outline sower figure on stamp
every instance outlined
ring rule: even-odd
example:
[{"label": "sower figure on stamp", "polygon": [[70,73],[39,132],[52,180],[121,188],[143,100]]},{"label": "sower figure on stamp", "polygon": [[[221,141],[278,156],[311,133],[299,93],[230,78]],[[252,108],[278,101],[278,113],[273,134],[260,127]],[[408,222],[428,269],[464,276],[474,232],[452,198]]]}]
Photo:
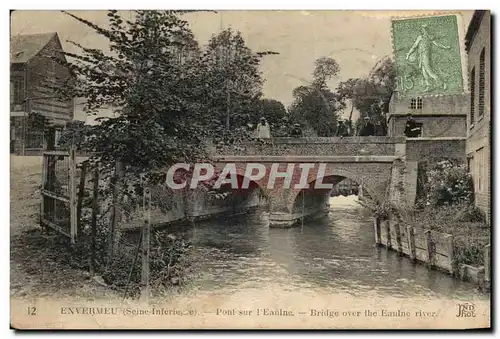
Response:
[{"label": "sower figure on stamp", "polygon": [[427,25],[423,24],[421,28],[421,34],[416,39],[406,56],[406,60],[410,60],[414,52],[417,51],[418,64],[418,68],[423,77],[425,85],[425,91],[430,91],[433,87],[431,80],[437,85],[440,84],[446,91],[447,86],[446,82],[442,79],[432,65],[431,50],[432,45],[445,49],[450,49],[450,46],[446,46],[434,40],[434,38],[429,33],[427,29]]}]

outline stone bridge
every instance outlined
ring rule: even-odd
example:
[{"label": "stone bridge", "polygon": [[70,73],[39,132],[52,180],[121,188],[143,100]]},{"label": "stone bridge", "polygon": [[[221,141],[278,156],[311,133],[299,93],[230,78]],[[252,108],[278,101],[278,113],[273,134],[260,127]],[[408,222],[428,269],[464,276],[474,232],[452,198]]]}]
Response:
[{"label": "stone bridge", "polygon": [[[229,147],[211,149],[212,158],[220,170],[228,163],[234,163],[239,180],[251,180],[253,184],[249,186],[249,190],[260,190],[268,203],[270,214],[270,226],[279,227],[291,226],[303,217],[324,213],[328,207],[328,199],[333,186],[347,177],[362,185],[363,191],[375,199],[389,198],[393,200],[400,198],[396,192],[395,184],[404,171],[404,161],[399,161],[405,157],[406,141],[405,137],[356,137],[334,138],[276,138],[265,141],[252,141]],[[252,173],[247,171],[247,164],[263,164],[267,172],[262,179],[252,180]],[[309,168],[306,185],[296,188],[299,183],[303,167]],[[276,178],[273,186],[270,182],[271,168],[280,173],[287,173]],[[290,184],[286,185],[286,179]]]}]

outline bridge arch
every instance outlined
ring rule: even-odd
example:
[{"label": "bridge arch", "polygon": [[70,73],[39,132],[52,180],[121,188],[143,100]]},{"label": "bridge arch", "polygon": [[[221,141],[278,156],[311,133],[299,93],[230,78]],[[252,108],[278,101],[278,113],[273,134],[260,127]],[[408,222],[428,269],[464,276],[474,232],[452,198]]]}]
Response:
[{"label": "bridge arch", "polygon": [[[380,170],[373,173],[364,169],[356,170],[356,167],[363,164],[354,164],[349,167],[335,166],[326,166],[325,175],[321,178],[321,182],[325,184],[332,184],[334,187],[343,180],[347,178],[352,180],[361,185],[365,194],[376,199],[381,199],[386,195],[390,180],[391,167],[389,166],[384,170]],[[326,206],[333,188],[321,189],[314,189],[318,178],[314,177],[309,177],[308,184],[310,188],[293,190],[288,199],[288,210],[292,213],[302,213],[302,205],[305,204],[307,210],[308,204],[312,208],[315,203],[317,207],[323,204]]]},{"label": "bridge arch", "polygon": [[[256,207],[261,207],[265,208],[269,207],[271,198],[263,180],[250,180],[245,174],[245,167],[238,164],[236,164],[236,175],[238,189],[235,189],[231,183],[222,184],[219,189],[212,191],[213,194],[226,195],[223,200],[231,204],[235,209],[242,209]],[[226,164],[217,164],[216,169],[221,170]],[[248,181],[248,187],[242,188],[244,179]],[[220,204],[225,204],[222,200]]]}]

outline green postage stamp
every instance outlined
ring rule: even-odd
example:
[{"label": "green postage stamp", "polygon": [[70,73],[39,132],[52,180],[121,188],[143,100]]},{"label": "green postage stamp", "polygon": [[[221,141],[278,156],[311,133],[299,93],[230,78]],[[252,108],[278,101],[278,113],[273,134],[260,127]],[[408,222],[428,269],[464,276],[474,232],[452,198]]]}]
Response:
[{"label": "green postage stamp", "polygon": [[456,15],[441,15],[410,18],[392,18],[392,26],[394,57],[396,62],[397,80],[397,88],[399,95],[407,96],[459,94],[464,91],[460,42]]}]

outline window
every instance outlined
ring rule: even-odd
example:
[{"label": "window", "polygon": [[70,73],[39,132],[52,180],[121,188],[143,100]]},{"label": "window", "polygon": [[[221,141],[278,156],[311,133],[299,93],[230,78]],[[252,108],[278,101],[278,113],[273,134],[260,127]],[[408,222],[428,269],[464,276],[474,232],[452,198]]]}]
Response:
[{"label": "window", "polygon": [[412,98],[410,102],[410,109],[414,110],[416,109],[421,110],[423,108],[423,104],[421,96],[416,98]]},{"label": "window", "polygon": [[24,99],[24,84],[23,77],[17,76],[11,78],[11,87],[12,88],[11,93],[11,102],[14,104],[21,104]]},{"label": "window", "polygon": [[470,89],[471,93],[470,98],[470,125],[474,124],[475,106],[475,91],[476,87],[475,78],[475,69],[474,67],[471,71],[470,76]]},{"label": "window", "polygon": [[479,148],[476,152],[475,160],[476,158],[475,165],[476,191],[481,193],[484,187],[484,171],[485,167],[484,158],[484,148]]},{"label": "window", "polygon": [[467,171],[470,175],[472,173],[473,167],[473,158],[474,157],[471,156],[467,157]]},{"label": "window", "polygon": [[43,149],[44,143],[44,135],[43,131],[32,130],[28,129],[26,139],[26,148],[29,149]]},{"label": "window", "polygon": [[478,111],[478,115],[481,116],[484,114],[484,107],[485,75],[485,48],[483,48],[480,55],[479,72],[479,90]]},{"label": "window", "polygon": [[59,146],[59,140],[61,136],[63,131],[62,130],[61,128],[56,128],[55,131],[55,146]]}]

